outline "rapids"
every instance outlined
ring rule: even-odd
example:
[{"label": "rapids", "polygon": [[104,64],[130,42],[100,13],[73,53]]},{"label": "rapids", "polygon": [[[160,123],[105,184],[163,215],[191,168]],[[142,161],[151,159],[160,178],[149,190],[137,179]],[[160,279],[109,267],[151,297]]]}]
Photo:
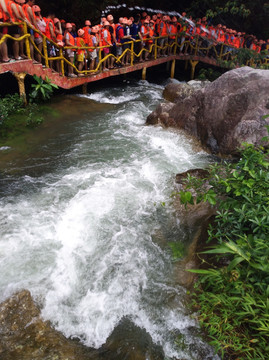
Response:
[{"label": "rapids", "polygon": [[51,105],[51,111],[43,125],[12,146],[0,148],[1,213],[0,218],[0,300],[4,300],[18,289],[28,288],[42,309],[42,316],[68,337],[78,338],[87,346],[99,348],[120,324],[120,337],[125,338],[124,318],[142,330],[138,341],[142,342],[145,332],[151,336],[153,343],[160,346],[160,355],[170,359],[217,359],[209,346],[200,339],[198,325],[184,305],[186,290],[177,284],[174,277],[174,270],[168,241],[184,241],[184,233],[169,201],[176,173],[203,166],[209,161],[206,153],[194,149],[192,142],[179,133],[159,127],[145,126],[145,119],[161,99],[163,86],[146,82],[125,82],[105,89],[100,88],[87,95],[68,95],[56,98]]}]

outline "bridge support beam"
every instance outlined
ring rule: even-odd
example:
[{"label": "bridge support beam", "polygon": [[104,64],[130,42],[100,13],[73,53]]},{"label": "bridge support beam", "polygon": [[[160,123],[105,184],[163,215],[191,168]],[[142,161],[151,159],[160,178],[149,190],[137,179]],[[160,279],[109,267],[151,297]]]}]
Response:
[{"label": "bridge support beam", "polygon": [[87,94],[87,83],[83,83],[85,84],[82,84],[82,94],[85,95]]},{"label": "bridge support beam", "polygon": [[173,80],[175,73],[175,66],[176,60],[174,60],[176,59],[172,60],[171,67],[171,72],[170,76]]},{"label": "bridge support beam", "polygon": [[18,84],[20,97],[21,97],[24,103],[24,105],[27,105],[27,99],[25,89],[25,85],[24,81],[26,74],[27,73],[21,72],[12,72],[12,73],[17,80]]},{"label": "bridge support beam", "polygon": [[146,72],[147,68],[145,66],[142,70],[142,80],[146,80]]},{"label": "bridge support beam", "polygon": [[191,68],[191,80],[195,79],[194,78],[195,72],[195,68],[198,63],[198,61],[196,61],[190,60]]}]

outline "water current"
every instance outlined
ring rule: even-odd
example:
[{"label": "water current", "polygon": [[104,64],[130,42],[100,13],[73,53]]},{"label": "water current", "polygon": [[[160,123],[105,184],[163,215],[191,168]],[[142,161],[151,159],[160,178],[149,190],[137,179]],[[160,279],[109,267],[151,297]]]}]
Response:
[{"label": "water current", "polygon": [[[162,97],[163,85],[130,81],[106,88],[99,88],[87,95],[67,95],[54,99],[44,125],[25,136],[13,146],[1,148],[0,177],[1,182],[0,217],[0,300],[5,299],[17,290],[27,288],[42,308],[42,316],[68,337],[78,338],[87,346],[100,348],[118,327],[117,336],[124,340],[131,323],[136,329],[136,339],[128,339],[130,348],[133,341],[143,342],[146,336],[150,336],[158,354],[155,358],[178,359],[215,359],[210,347],[201,340],[197,323],[186,308],[184,302],[186,290],[177,283],[168,241],[184,241],[184,234],[173,206],[169,201],[176,173],[203,166],[208,161],[207,154],[194,148],[192,143],[183,134],[157,126],[145,126],[146,116],[156,107]],[[153,359],[145,351],[145,359]]]}]

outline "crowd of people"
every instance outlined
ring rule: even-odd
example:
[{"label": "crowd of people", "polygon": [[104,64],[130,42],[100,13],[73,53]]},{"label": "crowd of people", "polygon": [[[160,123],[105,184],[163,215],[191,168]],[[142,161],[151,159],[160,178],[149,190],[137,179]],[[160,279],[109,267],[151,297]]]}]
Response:
[{"label": "crowd of people", "polygon": [[[100,23],[93,25],[90,20],[85,20],[83,25],[77,29],[76,24],[59,19],[53,14],[43,17],[41,8],[35,4],[35,0],[0,0],[0,40],[6,33],[17,39],[24,34],[22,25],[11,25],[15,23],[26,23],[32,40],[30,44],[30,55],[34,62],[41,63],[43,60],[41,55],[44,48],[43,34],[47,37],[46,50],[50,59],[49,66],[60,73],[60,60],[51,60],[59,56],[60,48],[64,48],[63,54],[67,60],[65,72],[67,76],[72,77],[83,76],[83,70],[91,71],[97,68],[101,71],[107,71],[114,68],[129,65],[131,61],[131,52],[125,50],[132,47],[136,54],[135,61],[141,62],[149,60],[153,55],[153,45],[158,44],[155,56],[169,56],[173,50],[173,45],[177,40],[177,51],[184,54],[193,53],[195,48],[208,49],[214,44],[216,51],[209,54],[216,57],[216,52],[224,54],[235,54],[239,48],[248,48],[257,53],[264,51],[269,53],[269,41],[259,40],[254,36],[228,28],[224,24],[213,25],[204,17],[195,21],[184,12],[178,17],[159,13],[151,15],[143,12],[132,17],[120,17],[116,23],[112,14],[102,17]],[[25,40],[14,41],[10,45],[5,39],[0,46],[0,62],[7,62],[26,59]],[[209,55],[208,52],[202,51],[200,55]],[[9,26],[1,26],[1,23],[9,23]],[[34,48],[33,43],[34,43],[39,51]],[[107,57],[110,53],[114,55]]]}]

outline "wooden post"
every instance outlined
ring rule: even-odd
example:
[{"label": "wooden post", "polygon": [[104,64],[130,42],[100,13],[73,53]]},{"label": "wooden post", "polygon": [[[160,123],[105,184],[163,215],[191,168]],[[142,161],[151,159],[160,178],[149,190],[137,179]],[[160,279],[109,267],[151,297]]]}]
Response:
[{"label": "wooden post", "polygon": [[147,69],[145,66],[142,70],[142,80],[146,80],[146,69]]},{"label": "wooden post", "polygon": [[65,74],[64,65],[63,54],[63,50],[60,46],[59,53],[59,54],[62,59],[60,60],[61,68],[61,73],[63,77]]},{"label": "wooden post", "polygon": [[191,68],[191,80],[195,79],[194,78],[195,72],[195,68],[198,63],[198,61],[196,61],[190,60]]},{"label": "wooden post", "polygon": [[83,83],[85,84],[82,84],[82,94],[85,95],[87,94],[87,83]]},{"label": "wooden post", "polygon": [[130,65],[133,66],[134,60],[134,41],[132,41],[131,44],[131,58]]},{"label": "wooden post", "polygon": [[[26,53],[29,60],[30,58],[31,60],[30,44],[29,38],[28,36],[25,40]],[[27,27],[27,25],[25,21],[23,24],[23,29],[24,35],[28,34]]]},{"label": "wooden post", "polygon": [[49,65],[48,58],[47,45],[46,38],[47,37],[43,36],[43,50],[45,61],[45,65],[48,69]]},{"label": "wooden post", "polygon": [[18,72],[13,72],[12,74],[14,75],[17,80],[18,84],[20,97],[21,97],[24,103],[24,105],[27,105],[27,100],[26,96],[24,80],[26,75],[26,73],[22,72],[16,73]]},{"label": "wooden post", "polygon": [[175,66],[176,60],[174,60],[176,59],[172,60],[171,68],[171,72],[170,76],[173,80],[174,77],[175,71]]},{"label": "wooden post", "polygon": [[157,37],[154,41],[154,58],[156,61],[157,57]]}]

